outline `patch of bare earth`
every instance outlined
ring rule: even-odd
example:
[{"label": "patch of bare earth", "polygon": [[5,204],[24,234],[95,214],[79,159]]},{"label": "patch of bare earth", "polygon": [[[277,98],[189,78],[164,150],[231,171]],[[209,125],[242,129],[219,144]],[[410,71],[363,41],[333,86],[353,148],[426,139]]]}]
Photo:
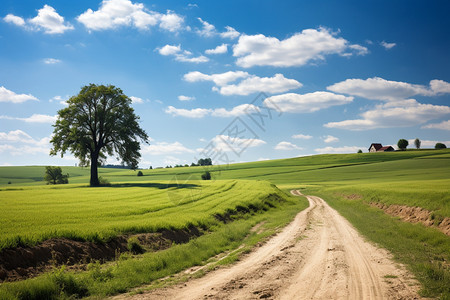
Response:
[{"label": "patch of bare earth", "polygon": [[386,213],[392,216],[399,217],[401,220],[412,223],[421,223],[428,227],[433,227],[438,229],[442,232],[448,236],[450,236],[450,218],[447,217],[437,221],[431,212],[421,207],[413,207],[402,205],[388,205],[381,203],[370,203],[371,206],[375,206],[381,209]]},{"label": "patch of bare earth", "polygon": [[[419,299],[417,292],[419,286],[416,280],[400,265],[393,262],[388,252],[369,243],[340,215],[319,197],[307,196],[311,206],[298,214],[293,221],[278,234],[231,266],[219,268],[208,273],[203,277],[173,286],[157,289],[138,295],[121,295],[114,299]],[[300,191],[292,191],[294,195],[301,195]]]},{"label": "patch of bare earth", "polygon": [[[4,249],[0,251],[0,281],[14,281],[29,278],[50,270],[55,267],[65,265],[72,269],[84,269],[87,263],[93,261],[97,261],[105,262],[117,258],[121,253],[128,252],[128,241],[129,236],[121,236],[114,238],[109,241],[100,243],[77,241],[61,238],[47,240],[37,246],[21,247],[9,249]],[[183,230],[167,230],[157,233],[149,233],[132,235],[149,251],[155,251],[169,248],[173,242],[178,243],[183,243],[188,242],[190,238],[202,234],[194,227]]]}]

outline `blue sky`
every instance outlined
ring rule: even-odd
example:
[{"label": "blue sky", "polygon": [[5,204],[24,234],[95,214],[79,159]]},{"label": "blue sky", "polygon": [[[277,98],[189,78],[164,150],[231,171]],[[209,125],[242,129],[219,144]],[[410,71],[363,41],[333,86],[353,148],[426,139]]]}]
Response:
[{"label": "blue sky", "polygon": [[[78,161],[68,153],[63,158],[49,156],[50,140],[57,111],[64,107],[64,101],[78,93],[82,86],[92,83],[116,85],[133,100],[133,106],[151,140],[150,145],[142,145],[141,168],[190,163],[208,155],[217,163],[235,162],[282,158],[324,153],[355,153],[359,148],[366,152],[372,141],[394,146],[401,137],[409,140],[422,139],[422,148],[433,147],[436,142],[450,143],[450,3],[446,1],[142,1],[117,0],[93,1],[21,1],[3,0],[0,11],[0,165],[74,165]],[[108,163],[120,163],[109,157]]]}]

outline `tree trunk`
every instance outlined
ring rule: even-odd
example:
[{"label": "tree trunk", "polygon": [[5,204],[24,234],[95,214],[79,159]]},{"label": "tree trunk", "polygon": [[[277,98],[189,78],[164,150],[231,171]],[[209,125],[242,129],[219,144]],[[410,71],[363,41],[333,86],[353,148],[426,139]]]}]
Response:
[{"label": "tree trunk", "polygon": [[98,177],[98,154],[95,152],[91,154],[91,169],[90,186],[92,187],[96,187],[100,185]]}]

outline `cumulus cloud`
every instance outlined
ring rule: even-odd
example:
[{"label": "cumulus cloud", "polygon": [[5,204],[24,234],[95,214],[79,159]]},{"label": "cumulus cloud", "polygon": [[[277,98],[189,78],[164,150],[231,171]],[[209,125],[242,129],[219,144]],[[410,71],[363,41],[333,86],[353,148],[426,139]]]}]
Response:
[{"label": "cumulus cloud", "polygon": [[59,59],[51,58],[46,58],[45,60],[44,58],[44,63],[47,64],[57,64],[63,62]]},{"label": "cumulus cloud", "polygon": [[195,151],[186,147],[182,144],[179,142],[167,143],[169,142],[158,142],[151,145],[146,145],[142,146],[142,151],[144,154],[157,155],[183,154],[184,153],[194,153]]},{"label": "cumulus cloud", "polygon": [[191,118],[202,118],[207,115],[211,113],[210,109],[199,108],[191,109],[179,109],[172,106],[168,106],[165,111],[167,113],[172,115],[173,116],[179,116]]},{"label": "cumulus cloud", "polygon": [[312,136],[310,135],[298,134],[294,134],[296,135],[292,135],[292,138],[297,139],[303,139],[307,140],[312,138]]},{"label": "cumulus cloud", "polygon": [[48,5],[44,5],[44,7],[38,10],[37,16],[33,18],[26,21],[22,18],[13,14],[9,14],[3,18],[5,22],[11,23],[15,25],[29,29],[39,30],[43,30],[47,34],[61,34],[68,30],[72,30],[75,28],[69,23],[64,21],[64,17],[58,14],[53,7]]},{"label": "cumulus cloud", "polygon": [[[278,93],[287,91],[293,89],[299,88],[303,85],[296,80],[286,78],[281,74],[276,74],[272,77],[260,77],[241,71],[233,72],[235,71],[229,71],[224,73],[208,75],[197,71],[184,74],[184,80],[189,82],[206,81],[213,81],[216,85],[213,89],[223,95],[248,95],[255,92]],[[234,84],[229,84],[241,78],[245,78],[238,83]]]},{"label": "cumulus cloud", "polygon": [[210,59],[202,55],[195,57],[190,51],[182,50],[180,45],[174,46],[176,45],[166,45],[164,46],[156,49],[159,53],[160,54],[164,56],[174,56],[175,60],[183,62],[199,63],[208,62],[209,60]]},{"label": "cumulus cloud", "polygon": [[347,120],[336,122],[330,122],[324,125],[326,128],[334,128],[358,131],[380,128],[403,127],[409,127],[422,124],[434,119],[441,118],[450,114],[450,107],[446,106],[441,106],[429,104],[422,104],[415,102],[413,106],[411,100],[407,106],[378,105],[375,109],[367,111],[361,114],[362,119]]},{"label": "cumulus cloud", "polygon": [[152,11],[145,8],[144,4],[140,3],[134,3],[129,0],[103,0],[98,10],[94,11],[90,8],[82,14],[77,17],[77,20],[85,26],[89,30],[102,30],[113,29],[124,26],[137,28],[141,30],[146,30],[153,26],[159,25],[160,28],[171,32],[177,32],[183,29],[185,19],[172,11],[168,10],[165,14]]},{"label": "cumulus cloud", "polygon": [[391,49],[396,46],[396,43],[389,43],[385,41],[383,41],[379,44],[382,46],[387,50]]},{"label": "cumulus cloud", "polygon": [[233,117],[240,116],[254,112],[258,112],[259,108],[256,106],[252,104],[243,104],[235,107],[230,110],[228,110],[224,108],[218,108],[211,111],[211,115],[217,117]]},{"label": "cumulus cloud", "polygon": [[270,108],[274,108],[283,112],[296,113],[311,113],[334,106],[347,104],[353,102],[353,97],[349,97],[327,92],[320,91],[304,94],[288,93],[269,97],[264,100],[264,105]]},{"label": "cumulus cloud", "polygon": [[216,149],[226,152],[235,152],[239,153],[247,148],[257,147],[266,144],[266,142],[260,139],[254,138],[247,139],[247,138],[231,136],[227,135],[216,135],[211,141]]},{"label": "cumulus cloud", "polygon": [[222,44],[213,49],[209,49],[205,50],[205,53],[210,55],[215,54],[222,54],[227,53],[228,45],[226,44]]},{"label": "cumulus cloud", "polygon": [[352,95],[374,100],[393,101],[403,100],[416,95],[427,96],[434,96],[440,94],[450,93],[450,83],[440,80],[431,80],[429,87],[422,85],[406,83],[407,82],[391,81],[376,77],[365,79],[350,79],[328,86],[327,89],[334,92]]},{"label": "cumulus cloud", "polygon": [[133,96],[130,96],[130,100],[131,99],[133,104],[140,104],[144,103],[144,100],[141,98]]},{"label": "cumulus cloud", "polygon": [[3,19],[5,22],[10,23],[11,23],[17,26],[24,27],[26,24],[24,19],[18,16],[16,16],[12,14],[7,14]]},{"label": "cumulus cloud", "polygon": [[450,132],[450,120],[449,120],[439,123],[429,124],[421,127],[421,128],[428,129],[432,129],[449,130]]},{"label": "cumulus cloud", "polygon": [[35,139],[25,132],[21,130],[15,130],[8,132],[0,132],[0,142],[2,143],[0,146],[0,152],[8,152],[12,155],[17,155],[32,154],[41,153],[48,154],[50,150],[50,137],[45,137],[41,139]]},{"label": "cumulus cloud", "polygon": [[358,55],[363,55],[368,52],[367,48],[359,45],[353,45],[343,38],[334,33],[325,28],[317,29],[306,29],[284,40],[280,40],[274,37],[267,37],[261,34],[255,35],[241,35],[237,43],[233,48],[233,54],[237,59],[236,64],[242,67],[248,68],[254,66],[272,66],[281,67],[302,66],[312,62],[321,61],[325,60],[325,56],[335,54],[343,56]]},{"label": "cumulus cloud", "polygon": [[325,136],[324,135],[323,139],[325,143],[329,143],[338,142],[339,140],[339,138],[329,135]]},{"label": "cumulus cloud", "polygon": [[314,151],[320,154],[325,154],[344,153],[355,153],[360,149],[362,149],[366,147],[349,146],[335,147],[327,146],[329,147],[319,148],[315,149]]},{"label": "cumulus cloud", "polygon": [[276,150],[288,150],[286,151],[295,150],[303,150],[303,148],[291,143],[286,141],[283,141],[279,143],[273,148]]},{"label": "cumulus cloud", "polygon": [[14,92],[9,90],[2,86],[0,88],[0,102],[5,102],[20,103],[28,101],[38,101],[38,99],[30,94],[17,94]]},{"label": "cumulus cloud", "polygon": [[29,123],[47,123],[52,124],[56,122],[57,118],[57,116],[53,116],[40,114],[33,114],[32,116],[25,118],[15,117],[7,116],[3,116],[5,115],[0,116],[0,119],[12,120],[16,120],[23,121]]},{"label": "cumulus cloud", "polygon": [[[449,147],[450,143],[450,141],[434,140],[420,140],[421,142],[421,148],[434,148],[437,142],[438,143],[442,143]],[[414,145],[414,140],[416,139],[408,139],[409,145]]]},{"label": "cumulus cloud", "polygon": [[204,37],[211,37],[217,34],[217,32],[214,25],[211,24],[206,21],[205,21],[200,18],[198,18],[198,21],[202,24],[202,28],[196,30],[197,34]]},{"label": "cumulus cloud", "polygon": [[178,98],[178,100],[183,101],[190,101],[195,100],[195,97],[191,96],[179,95]]},{"label": "cumulus cloud", "polygon": [[240,33],[233,28],[234,27],[226,26],[226,31],[219,34],[223,38],[234,39],[240,36]]},{"label": "cumulus cloud", "polygon": [[68,100],[69,96],[67,96],[64,98],[58,95],[56,96],[55,96],[48,101],[51,102],[57,102],[61,104],[62,105],[66,106],[68,105],[67,102],[67,98]]}]

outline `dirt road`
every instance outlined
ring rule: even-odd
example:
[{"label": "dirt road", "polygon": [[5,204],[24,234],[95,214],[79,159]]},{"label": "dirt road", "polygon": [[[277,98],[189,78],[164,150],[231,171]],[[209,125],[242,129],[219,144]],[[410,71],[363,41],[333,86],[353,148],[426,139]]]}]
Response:
[{"label": "dirt road", "polygon": [[[420,299],[417,294],[418,284],[403,268],[392,261],[388,252],[365,241],[350,224],[323,200],[314,196],[307,196],[311,207],[298,214],[294,220],[286,228],[263,245],[232,266],[213,271],[201,278],[194,279],[186,283],[134,296],[130,299],[299,299]],[[301,195],[299,191],[290,191],[295,195]]]}]

